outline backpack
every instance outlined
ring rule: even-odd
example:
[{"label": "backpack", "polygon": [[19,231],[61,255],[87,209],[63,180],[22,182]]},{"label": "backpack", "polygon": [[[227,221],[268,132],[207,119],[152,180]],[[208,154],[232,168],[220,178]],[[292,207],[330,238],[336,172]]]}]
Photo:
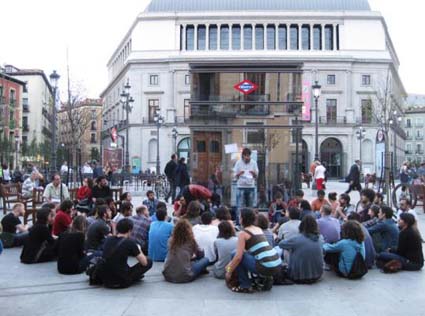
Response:
[{"label": "backpack", "polygon": [[351,269],[349,273],[346,277],[349,279],[359,279],[363,277],[368,271],[368,269],[364,259],[360,252],[360,250],[357,250],[355,258],[352,264],[352,265]]}]

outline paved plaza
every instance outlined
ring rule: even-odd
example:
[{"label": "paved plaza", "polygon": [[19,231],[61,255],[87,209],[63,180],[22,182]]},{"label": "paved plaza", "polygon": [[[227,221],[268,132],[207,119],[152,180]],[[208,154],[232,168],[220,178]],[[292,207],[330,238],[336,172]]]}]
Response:
[{"label": "paved plaza", "polygon": [[[228,315],[342,315],[346,316],[377,315],[387,316],[398,315],[414,316],[425,315],[425,300],[423,296],[425,289],[425,272],[402,272],[392,275],[386,275],[375,269],[370,271],[362,280],[352,281],[341,279],[326,271],[321,281],[313,285],[274,286],[272,291],[252,294],[243,294],[233,293],[227,289],[223,281],[214,279],[210,273],[191,283],[178,285],[165,282],[161,273],[163,264],[155,263],[152,270],[147,273],[143,281],[128,289],[113,290],[89,286],[86,274],[71,276],[60,275],[56,269],[56,263],[47,263],[32,265],[21,264],[19,260],[20,249],[6,249],[0,257],[0,316],[7,316],[49,316],[79,315],[77,316],[155,315],[215,316]],[[346,188],[346,184],[334,182],[328,185],[328,191],[334,190],[340,193]],[[418,208],[421,231],[425,233],[425,217],[422,211]],[[311,191],[305,189],[308,200],[313,197]],[[357,201],[359,192],[354,192],[350,195]],[[134,203],[138,204],[142,197],[136,197]]]}]

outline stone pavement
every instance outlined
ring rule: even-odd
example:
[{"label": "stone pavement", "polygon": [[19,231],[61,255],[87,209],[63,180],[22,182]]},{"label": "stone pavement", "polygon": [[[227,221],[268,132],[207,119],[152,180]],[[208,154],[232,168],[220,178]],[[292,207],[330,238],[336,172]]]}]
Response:
[{"label": "stone pavement", "polygon": [[[67,276],[61,275],[56,271],[56,263],[47,263],[32,265],[24,265],[19,262],[20,249],[6,249],[0,257],[0,316],[61,316],[76,315],[80,316],[157,315],[165,316],[172,315],[196,316],[247,315],[328,315],[344,316],[377,315],[394,316],[398,315],[415,316],[425,316],[425,300],[423,296],[425,289],[425,272],[402,272],[392,275],[386,275],[375,269],[370,271],[362,280],[352,281],[341,279],[326,271],[321,281],[313,285],[274,286],[271,292],[256,293],[251,295],[233,293],[228,290],[222,280],[216,280],[210,274],[188,284],[171,284],[164,281],[161,274],[162,264],[155,263],[153,269],[147,273],[143,281],[128,289],[112,290],[89,286],[86,275]],[[346,189],[346,184],[336,183],[329,183],[329,190],[334,190],[339,193]],[[419,210],[420,227],[424,227],[425,217]],[[356,197],[359,193],[353,192],[352,197]],[[306,197],[312,193],[306,191]]]}]

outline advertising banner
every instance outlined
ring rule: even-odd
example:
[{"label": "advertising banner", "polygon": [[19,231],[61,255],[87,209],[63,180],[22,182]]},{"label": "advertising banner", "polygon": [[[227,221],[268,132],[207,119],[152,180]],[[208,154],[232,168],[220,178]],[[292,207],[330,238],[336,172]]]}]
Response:
[{"label": "advertising banner", "polygon": [[113,171],[117,170],[122,169],[123,165],[123,149],[121,148],[104,148],[103,151],[103,159],[104,165],[111,164]]}]

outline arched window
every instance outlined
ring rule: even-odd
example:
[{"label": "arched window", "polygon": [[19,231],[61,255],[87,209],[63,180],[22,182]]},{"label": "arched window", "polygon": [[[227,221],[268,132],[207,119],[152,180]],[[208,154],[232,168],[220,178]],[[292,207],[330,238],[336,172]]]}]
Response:
[{"label": "arched window", "polygon": [[150,162],[154,162],[156,161],[157,149],[157,141],[156,139],[152,139],[149,141],[148,160]]},{"label": "arched window", "polygon": [[189,156],[191,148],[191,140],[188,136],[187,138],[183,138],[178,144],[177,149],[177,154],[179,158],[185,157],[187,165],[190,166],[189,161]]}]

